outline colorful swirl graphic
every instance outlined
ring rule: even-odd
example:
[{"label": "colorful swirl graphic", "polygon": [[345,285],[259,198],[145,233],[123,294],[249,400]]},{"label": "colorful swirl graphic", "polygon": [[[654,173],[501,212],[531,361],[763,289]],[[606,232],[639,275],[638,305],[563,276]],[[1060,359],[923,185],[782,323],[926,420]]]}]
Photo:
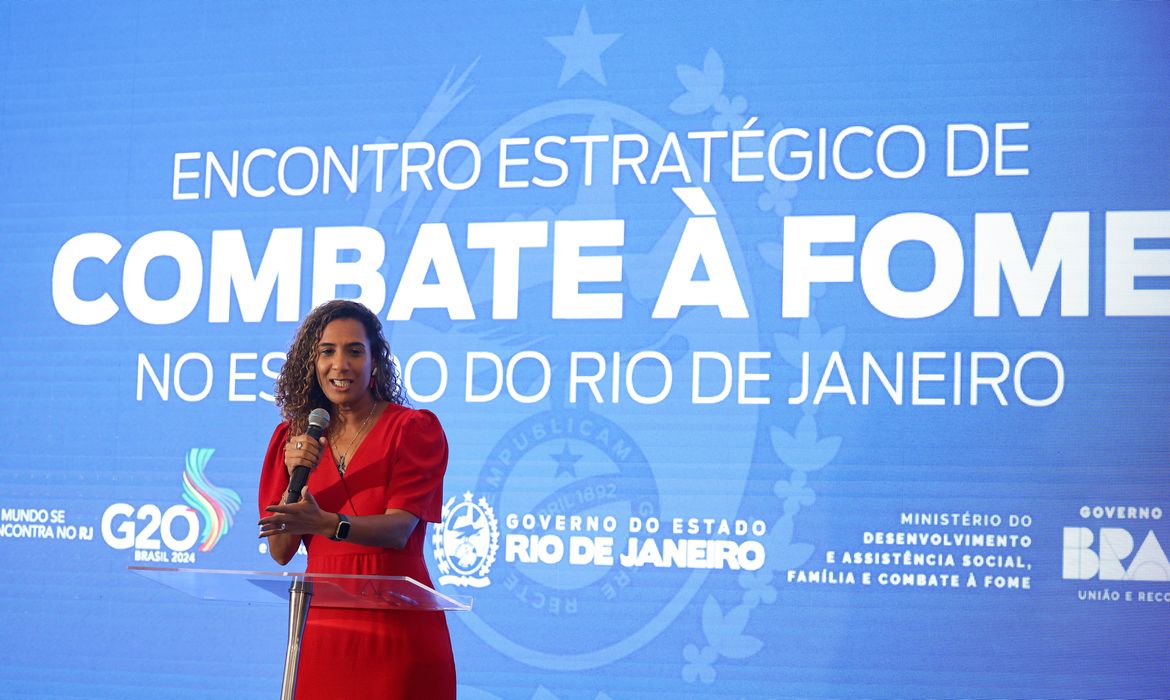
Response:
[{"label": "colorful swirl graphic", "polygon": [[240,496],[231,489],[216,486],[207,480],[204,470],[215,450],[211,448],[194,448],[187,453],[185,470],[183,476],[184,500],[203,516],[203,527],[198,551],[205,552],[210,551],[231,526],[233,516],[240,508]]}]

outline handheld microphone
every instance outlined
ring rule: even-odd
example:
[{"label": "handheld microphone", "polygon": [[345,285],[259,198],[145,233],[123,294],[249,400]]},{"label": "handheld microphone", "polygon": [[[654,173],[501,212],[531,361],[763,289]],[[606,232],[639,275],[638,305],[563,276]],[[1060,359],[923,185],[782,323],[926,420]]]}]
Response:
[{"label": "handheld microphone", "polygon": [[[289,484],[286,503],[297,503],[301,498],[301,492],[306,484],[311,470],[308,466],[298,466],[293,469]],[[330,423],[330,417],[329,412],[322,408],[316,408],[308,415],[308,423],[307,434],[313,441],[318,441]]]}]

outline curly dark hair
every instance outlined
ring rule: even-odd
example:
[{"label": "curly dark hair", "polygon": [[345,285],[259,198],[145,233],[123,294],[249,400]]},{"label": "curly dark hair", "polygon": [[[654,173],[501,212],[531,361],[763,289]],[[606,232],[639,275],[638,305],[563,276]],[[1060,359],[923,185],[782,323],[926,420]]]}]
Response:
[{"label": "curly dark hair", "polygon": [[332,321],[340,319],[354,319],[362,323],[369,340],[374,369],[372,393],[375,399],[403,405],[405,400],[397,368],[391,360],[389,344],[382,334],[382,324],[376,315],[364,305],[350,300],[333,300],[318,306],[303,320],[290,345],[285,361],[275,385],[275,404],[281,411],[282,417],[289,422],[294,434],[306,431],[308,414],[317,407],[331,408],[317,380],[316,373],[317,347],[325,327]]}]

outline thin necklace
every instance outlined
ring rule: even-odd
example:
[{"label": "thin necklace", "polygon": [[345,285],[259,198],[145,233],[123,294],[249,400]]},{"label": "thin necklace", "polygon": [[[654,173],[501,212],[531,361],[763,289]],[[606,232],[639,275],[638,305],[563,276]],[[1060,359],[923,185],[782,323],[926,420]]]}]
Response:
[{"label": "thin necklace", "polygon": [[337,470],[341,476],[344,476],[347,468],[346,460],[348,456],[352,456],[354,445],[359,437],[363,434],[366,427],[372,418],[376,410],[378,403],[376,399],[370,412],[359,428],[350,442],[345,454],[339,455],[336,461]]}]

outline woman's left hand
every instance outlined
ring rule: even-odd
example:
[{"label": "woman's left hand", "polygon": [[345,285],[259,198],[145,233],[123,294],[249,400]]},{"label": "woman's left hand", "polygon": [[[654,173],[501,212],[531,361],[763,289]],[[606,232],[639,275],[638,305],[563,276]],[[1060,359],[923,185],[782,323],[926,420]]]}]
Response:
[{"label": "woman's left hand", "polygon": [[306,486],[302,491],[302,500],[292,504],[283,503],[267,507],[266,511],[273,514],[259,520],[261,538],[283,535],[318,535],[332,531],[330,525],[336,526],[336,518],[331,514],[322,511]]}]

